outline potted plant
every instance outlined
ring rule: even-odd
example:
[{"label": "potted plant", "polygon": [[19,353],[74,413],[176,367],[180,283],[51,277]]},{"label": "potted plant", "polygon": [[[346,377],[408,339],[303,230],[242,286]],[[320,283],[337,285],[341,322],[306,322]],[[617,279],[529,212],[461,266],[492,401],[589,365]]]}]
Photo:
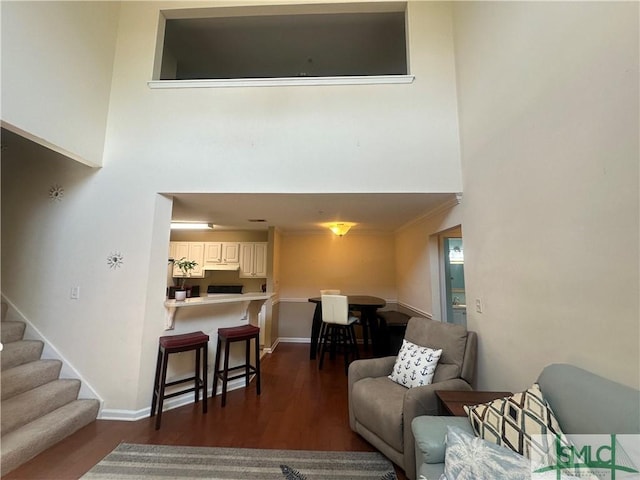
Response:
[{"label": "potted plant", "polygon": [[176,300],[184,300],[186,297],[186,292],[185,283],[187,278],[191,275],[191,271],[198,265],[195,261],[186,259],[186,257],[183,257],[173,263],[179,268],[183,276],[178,278],[178,289],[175,294]]}]

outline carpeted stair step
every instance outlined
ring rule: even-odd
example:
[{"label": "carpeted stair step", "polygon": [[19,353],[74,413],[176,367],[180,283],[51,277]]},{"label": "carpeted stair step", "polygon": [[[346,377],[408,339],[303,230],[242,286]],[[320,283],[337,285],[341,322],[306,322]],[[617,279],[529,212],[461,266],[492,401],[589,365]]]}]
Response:
[{"label": "carpeted stair step", "polygon": [[1,370],[3,371],[13,367],[34,361],[39,360],[44,346],[41,341],[33,340],[19,340],[21,341],[12,342],[5,344],[3,349],[0,353],[1,365]]},{"label": "carpeted stair step", "polygon": [[[96,419],[99,407],[99,401],[91,399],[89,400],[83,399],[74,401],[7,434],[2,436],[2,446],[0,462],[1,470],[0,475],[4,475],[26,462],[48,448]],[[3,404],[3,418],[5,413]]]},{"label": "carpeted stair step", "polygon": [[0,378],[0,383],[1,399],[4,400],[23,393],[29,390],[53,381],[58,379],[62,364],[59,360],[37,360],[5,370]]},{"label": "carpeted stair step", "polygon": [[16,429],[77,399],[81,382],[76,379],[59,379],[2,401],[2,417],[0,421],[0,429],[3,445],[5,435]]},{"label": "carpeted stair step", "polygon": [[4,344],[17,341],[22,340],[26,325],[24,322],[12,321],[2,321],[0,324],[0,341]]}]

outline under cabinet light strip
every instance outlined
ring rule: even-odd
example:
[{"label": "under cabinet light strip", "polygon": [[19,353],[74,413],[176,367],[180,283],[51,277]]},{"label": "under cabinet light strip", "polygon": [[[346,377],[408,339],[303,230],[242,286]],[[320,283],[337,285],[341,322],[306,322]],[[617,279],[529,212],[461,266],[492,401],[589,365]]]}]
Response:
[{"label": "under cabinet light strip", "polygon": [[185,230],[193,230],[212,229],[214,228],[213,224],[204,223],[182,222],[171,222],[171,229],[178,230],[180,229]]}]

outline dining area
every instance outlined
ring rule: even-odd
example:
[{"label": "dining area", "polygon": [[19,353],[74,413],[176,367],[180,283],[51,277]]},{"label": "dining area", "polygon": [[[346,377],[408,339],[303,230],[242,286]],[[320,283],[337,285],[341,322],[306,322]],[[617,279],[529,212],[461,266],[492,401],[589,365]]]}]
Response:
[{"label": "dining area", "polygon": [[[303,233],[276,237],[279,256],[272,283],[268,282],[267,289],[274,292],[272,331],[273,345],[267,345],[266,352],[277,354],[280,345],[293,343],[302,344],[311,367],[319,368],[323,320],[322,293],[337,292],[347,298],[348,315],[359,318],[353,326],[359,353],[362,358],[392,356],[396,354],[404,336],[404,326],[410,316],[429,316],[428,306],[422,297],[415,304],[406,301],[407,292],[400,287],[405,281],[404,277],[406,270],[399,270],[394,236],[378,233],[350,232],[342,237],[326,234]],[[401,323],[387,321],[388,314],[401,316]],[[342,367],[343,354],[334,355],[336,367]],[[331,349],[327,347],[324,364],[331,360]]]},{"label": "dining area", "polygon": [[390,314],[399,314],[408,321],[409,315],[394,311],[388,312],[380,311],[387,306],[386,300],[377,296],[360,294],[342,294],[340,290],[335,289],[331,290],[325,289],[320,291],[320,295],[308,298],[308,302],[314,304],[310,336],[309,360],[317,360],[321,370],[324,360],[324,355],[328,352],[331,359],[335,358],[337,353],[344,355],[345,375],[350,361],[360,357],[358,344],[359,340],[356,335],[355,326],[359,326],[362,348],[368,356],[381,357],[398,353],[393,351],[391,335],[403,335],[405,329],[390,328],[385,318]]}]

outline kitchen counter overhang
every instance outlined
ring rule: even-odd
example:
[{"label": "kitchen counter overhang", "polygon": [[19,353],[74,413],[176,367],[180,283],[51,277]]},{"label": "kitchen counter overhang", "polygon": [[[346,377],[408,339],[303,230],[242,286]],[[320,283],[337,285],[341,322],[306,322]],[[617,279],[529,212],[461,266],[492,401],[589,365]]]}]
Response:
[{"label": "kitchen counter overhang", "polygon": [[164,304],[167,310],[165,322],[165,330],[170,330],[174,328],[175,316],[178,309],[183,308],[211,305],[230,303],[239,303],[246,302],[244,319],[248,319],[251,306],[253,305],[259,309],[265,301],[273,297],[274,293],[254,292],[240,294],[213,294],[208,296],[188,298],[184,301],[166,300]]}]

